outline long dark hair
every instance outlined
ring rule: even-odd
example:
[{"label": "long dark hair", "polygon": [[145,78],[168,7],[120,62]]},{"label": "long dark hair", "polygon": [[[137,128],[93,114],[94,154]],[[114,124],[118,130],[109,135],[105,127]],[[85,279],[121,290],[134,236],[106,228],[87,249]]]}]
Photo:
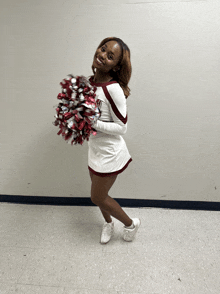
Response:
[{"label": "long dark hair", "polygon": [[[130,89],[128,86],[129,81],[130,81],[132,69],[131,65],[130,56],[130,50],[126,44],[119,38],[115,37],[108,37],[103,40],[100,44],[97,49],[101,47],[106,43],[110,41],[115,41],[120,45],[122,54],[121,55],[118,65],[120,67],[118,71],[114,72],[116,71],[111,70],[110,74],[120,85],[124,92],[126,99],[130,94]],[[93,73],[95,74],[95,68],[92,66]]]}]

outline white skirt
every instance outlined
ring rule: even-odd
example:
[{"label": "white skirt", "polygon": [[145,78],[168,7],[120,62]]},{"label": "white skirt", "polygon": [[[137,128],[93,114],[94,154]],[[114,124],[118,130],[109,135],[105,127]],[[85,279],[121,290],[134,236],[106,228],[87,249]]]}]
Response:
[{"label": "white skirt", "polygon": [[123,137],[120,135],[111,135],[98,131],[96,136],[91,134],[88,142],[88,167],[90,171],[99,176],[109,176],[121,173],[126,169],[128,165],[132,160]]}]

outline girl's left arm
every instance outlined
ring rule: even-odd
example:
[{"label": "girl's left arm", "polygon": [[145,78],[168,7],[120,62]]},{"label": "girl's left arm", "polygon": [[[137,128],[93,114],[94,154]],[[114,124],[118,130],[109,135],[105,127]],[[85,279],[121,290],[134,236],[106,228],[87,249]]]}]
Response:
[{"label": "girl's left arm", "polygon": [[106,92],[106,96],[109,102],[109,106],[111,115],[113,122],[106,122],[99,120],[96,121],[93,125],[94,128],[99,131],[112,135],[123,135],[126,133],[127,129],[127,108],[126,99],[123,91],[119,84],[114,84],[114,87],[109,87],[109,88]]}]

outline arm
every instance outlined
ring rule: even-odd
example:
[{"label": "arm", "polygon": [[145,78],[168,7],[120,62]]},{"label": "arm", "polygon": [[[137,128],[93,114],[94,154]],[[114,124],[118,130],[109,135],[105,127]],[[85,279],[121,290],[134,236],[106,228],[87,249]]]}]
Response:
[{"label": "arm", "polygon": [[109,102],[109,107],[111,115],[113,122],[106,122],[99,120],[95,121],[97,122],[92,125],[95,129],[107,134],[114,135],[123,135],[126,133],[127,129],[127,108],[126,99],[124,95],[124,92],[118,83],[116,87],[109,87],[107,91],[105,91],[106,96]]}]

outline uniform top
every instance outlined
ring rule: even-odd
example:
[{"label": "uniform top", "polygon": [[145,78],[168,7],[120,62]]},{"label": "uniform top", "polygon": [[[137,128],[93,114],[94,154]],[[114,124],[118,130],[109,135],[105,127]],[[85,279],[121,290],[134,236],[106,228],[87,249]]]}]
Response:
[{"label": "uniform top", "polygon": [[132,160],[132,159],[122,136],[127,132],[127,111],[126,98],[122,89],[119,83],[115,81],[111,81],[106,83],[97,83],[93,82],[93,76],[89,79],[91,84],[97,87],[95,99],[100,110],[101,115],[97,121],[93,123],[93,127],[98,133],[94,136],[90,136],[88,143],[89,147],[88,154],[88,167],[90,171],[98,176],[109,176],[118,174],[124,171]]},{"label": "uniform top", "polygon": [[117,81],[112,81],[104,83],[97,83],[93,82],[93,75],[89,80],[91,84],[97,87],[96,94],[96,101],[101,113],[101,115],[97,121],[92,125],[97,131],[96,137],[98,137],[102,134],[99,133],[105,133],[111,135],[124,135],[127,130],[127,109],[126,98],[124,94],[123,90],[120,85]]}]

